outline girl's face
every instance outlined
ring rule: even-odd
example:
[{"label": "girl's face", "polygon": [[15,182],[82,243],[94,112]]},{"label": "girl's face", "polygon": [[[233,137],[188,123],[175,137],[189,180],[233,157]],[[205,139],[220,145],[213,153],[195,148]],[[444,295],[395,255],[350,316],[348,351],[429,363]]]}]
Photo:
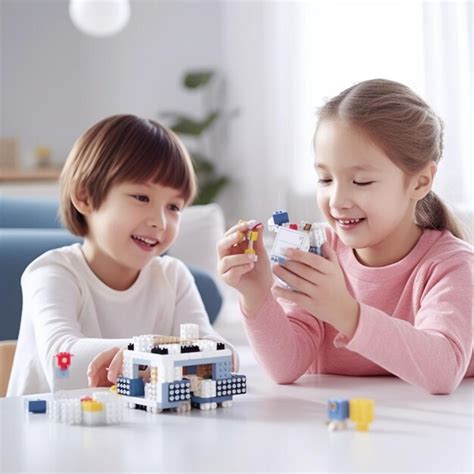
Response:
[{"label": "girl's face", "polygon": [[180,191],[175,189],[152,183],[139,184],[130,182],[125,182],[112,186],[105,200],[98,209],[91,210],[86,216],[89,230],[83,249],[90,267],[103,282],[118,290],[128,286],[137,278],[139,272],[152,258],[165,252],[175,240],[179,227],[181,212],[185,203]]},{"label": "girl's face", "polygon": [[318,205],[326,220],[345,244],[356,250],[356,255],[366,264],[388,263],[375,257],[372,252],[370,259],[366,249],[377,250],[387,255],[393,253],[406,239],[407,231],[411,236],[419,231],[413,221],[413,213],[416,202],[410,198],[407,188],[408,178],[405,173],[392,162],[383,151],[379,148],[362,132],[342,121],[331,120],[321,123],[315,138],[315,167],[318,177]]}]

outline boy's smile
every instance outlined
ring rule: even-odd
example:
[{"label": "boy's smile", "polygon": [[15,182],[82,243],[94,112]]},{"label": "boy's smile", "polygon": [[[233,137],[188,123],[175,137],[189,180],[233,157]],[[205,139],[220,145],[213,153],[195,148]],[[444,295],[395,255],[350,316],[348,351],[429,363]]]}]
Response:
[{"label": "boy's smile", "polygon": [[153,238],[136,235],[132,235],[132,238],[137,245],[142,249],[146,251],[152,251],[157,244],[159,244],[159,240]]},{"label": "boy's smile", "polygon": [[139,273],[153,257],[161,255],[171,246],[178,232],[181,212],[184,205],[184,200],[179,190],[152,183],[140,183],[124,182],[112,186],[101,206],[97,209],[92,209],[85,213],[89,230],[84,242],[83,249],[87,262],[95,274],[106,284],[112,288],[119,290],[127,289],[136,279]]}]

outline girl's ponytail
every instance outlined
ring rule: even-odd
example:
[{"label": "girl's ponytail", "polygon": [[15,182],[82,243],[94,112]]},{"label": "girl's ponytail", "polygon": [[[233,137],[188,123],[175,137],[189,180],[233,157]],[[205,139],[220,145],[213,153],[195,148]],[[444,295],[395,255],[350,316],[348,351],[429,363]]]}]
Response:
[{"label": "girl's ponytail", "polygon": [[425,229],[447,230],[453,234],[454,236],[463,240],[467,240],[466,233],[463,225],[461,222],[439,197],[431,190],[422,200],[418,201],[415,210],[415,223]]}]

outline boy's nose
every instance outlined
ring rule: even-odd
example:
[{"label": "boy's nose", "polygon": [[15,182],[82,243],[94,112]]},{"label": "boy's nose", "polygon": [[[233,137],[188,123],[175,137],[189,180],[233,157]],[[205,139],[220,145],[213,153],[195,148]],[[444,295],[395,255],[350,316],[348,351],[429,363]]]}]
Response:
[{"label": "boy's nose", "polygon": [[148,218],[147,224],[150,228],[151,227],[155,228],[159,230],[164,230],[166,227],[166,218],[162,215],[153,215]]}]

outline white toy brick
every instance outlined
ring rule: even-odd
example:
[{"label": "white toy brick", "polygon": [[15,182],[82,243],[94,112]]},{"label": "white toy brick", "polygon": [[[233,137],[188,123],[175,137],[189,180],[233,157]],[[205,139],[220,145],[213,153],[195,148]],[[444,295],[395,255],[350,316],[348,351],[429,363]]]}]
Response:
[{"label": "white toy brick", "polygon": [[181,324],[180,329],[180,339],[184,341],[189,340],[195,340],[199,339],[199,326],[196,324],[187,323],[189,324]]}]

